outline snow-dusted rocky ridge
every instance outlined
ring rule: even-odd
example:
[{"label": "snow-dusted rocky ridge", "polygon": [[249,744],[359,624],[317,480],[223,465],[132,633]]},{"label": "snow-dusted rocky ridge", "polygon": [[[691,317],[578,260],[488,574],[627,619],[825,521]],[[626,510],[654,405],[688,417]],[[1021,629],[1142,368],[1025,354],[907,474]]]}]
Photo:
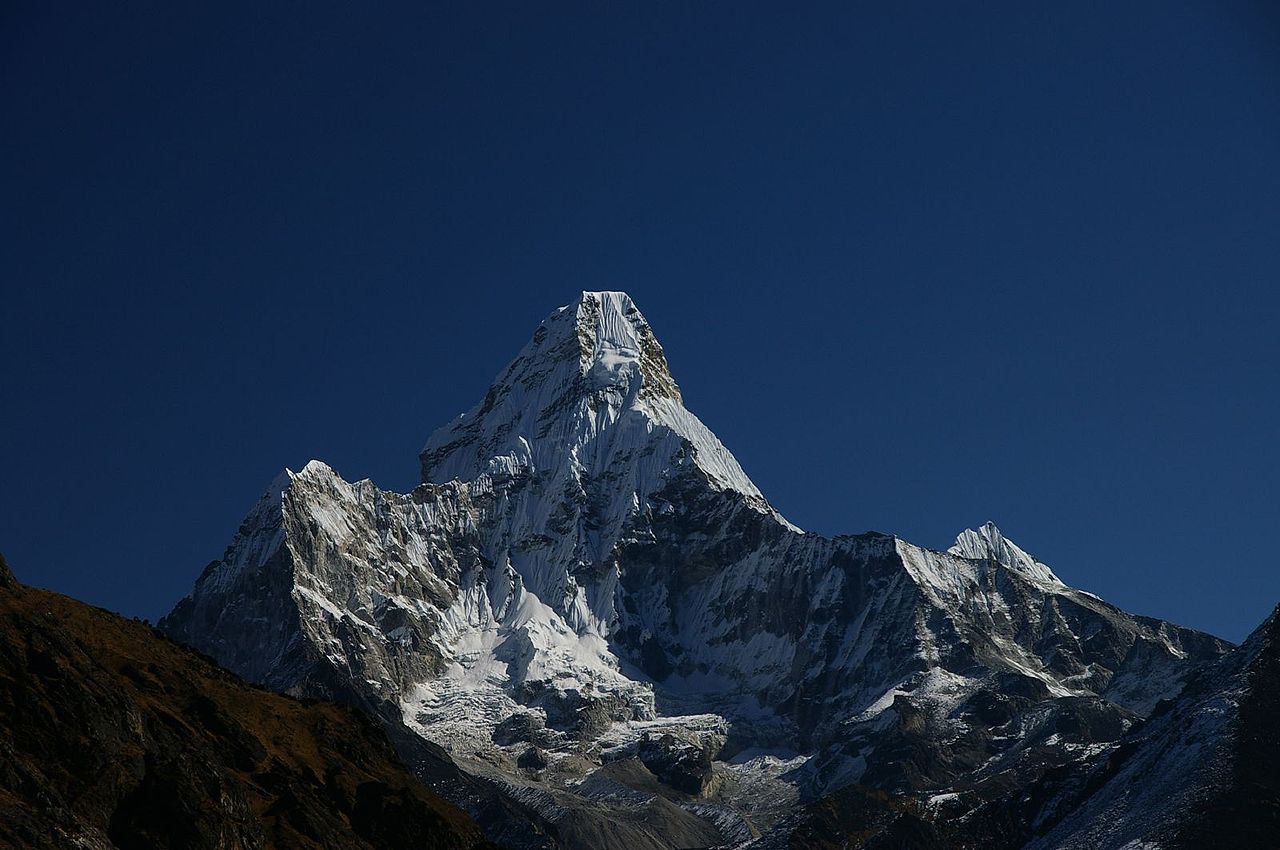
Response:
[{"label": "snow-dusted rocky ridge", "polygon": [[1160,700],[1176,695],[1195,668],[1229,648],[1220,640],[1163,622],[1132,616],[1069,586],[989,524],[963,532],[948,552],[931,551],[882,533],[830,538],[803,532],[777,513],[718,439],[686,407],[654,333],[626,294],[589,292],[549,316],[476,407],[432,434],[420,456],[423,483],[407,495],[384,491],[367,481],[349,483],[320,461],[277,477],[233,540],[161,626],[247,678],[282,691],[333,695],[363,705],[391,725],[441,745],[467,770],[486,777],[546,821],[551,844],[588,847],[603,840],[597,815],[607,811],[615,847],[701,846],[745,841],[770,828],[795,802],[851,783],[944,796],[961,785],[1031,783],[1050,765],[1099,757]]}]

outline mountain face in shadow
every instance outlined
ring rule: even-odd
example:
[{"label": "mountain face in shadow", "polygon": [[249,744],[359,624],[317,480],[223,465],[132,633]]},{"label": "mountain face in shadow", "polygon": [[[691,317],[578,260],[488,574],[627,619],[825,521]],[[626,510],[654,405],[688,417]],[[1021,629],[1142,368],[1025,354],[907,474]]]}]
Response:
[{"label": "mountain face in shadow", "polygon": [[427,789],[400,764],[382,731],[354,710],[328,703],[304,702],[248,685],[195,652],[165,639],[149,627],[56,594],[21,585],[0,557],[0,847],[99,850],[310,848],[369,850],[407,847],[460,850],[485,847],[480,830],[465,814]]}]

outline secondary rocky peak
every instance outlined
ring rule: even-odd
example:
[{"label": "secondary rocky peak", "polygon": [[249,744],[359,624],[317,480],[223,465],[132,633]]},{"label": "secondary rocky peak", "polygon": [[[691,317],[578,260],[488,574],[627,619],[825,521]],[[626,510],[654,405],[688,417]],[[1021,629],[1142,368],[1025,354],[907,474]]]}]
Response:
[{"label": "secondary rocky peak", "polygon": [[993,522],[989,521],[976,529],[967,529],[961,532],[948,552],[972,560],[993,560],[1006,567],[1016,570],[1029,577],[1043,581],[1061,584],[1060,580],[1050,568],[1019,547],[1011,540],[1007,539]]},{"label": "secondary rocky peak", "polygon": [[272,480],[268,487],[268,492],[287,490],[290,483],[297,478],[337,474],[328,464],[313,458],[298,470],[286,467]]},{"label": "secondary rocky peak", "polygon": [[1280,664],[1280,605],[1277,605],[1267,619],[1249,635],[1240,648],[1242,657],[1253,663],[1256,658],[1263,655],[1269,655]]}]

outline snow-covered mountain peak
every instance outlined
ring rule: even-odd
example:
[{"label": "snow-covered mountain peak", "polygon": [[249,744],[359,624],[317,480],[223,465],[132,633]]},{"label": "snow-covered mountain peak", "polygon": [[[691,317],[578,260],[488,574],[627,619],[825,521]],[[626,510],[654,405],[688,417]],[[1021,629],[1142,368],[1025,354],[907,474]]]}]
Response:
[{"label": "snow-covered mountain peak", "polygon": [[326,463],[317,459],[311,459],[302,467],[298,470],[286,467],[278,473],[268,486],[267,494],[276,493],[288,489],[289,484],[294,480],[301,477],[307,477],[331,475],[337,475],[336,471]]},{"label": "snow-covered mountain peak", "polygon": [[295,476],[323,475],[336,474],[332,467],[322,461],[315,459],[309,460]]},{"label": "snow-covered mountain peak", "polygon": [[959,534],[953,546],[948,549],[948,553],[972,560],[992,560],[1036,580],[1061,585],[1061,581],[1050,568],[1019,547],[1011,540],[1007,539],[993,522],[989,521],[976,529],[966,529]]},{"label": "snow-covered mountain peak", "polygon": [[374,711],[402,742],[420,734],[542,813],[553,799],[570,801],[563,811],[598,813],[579,834],[615,836],[608,846],[665,847],[673,842],[595,830],[618,810],[631,819],[656,781],[701,798],[687,808],[663,805],[681,819],[706,816],[707,832],[682,832],[678,844],[725,845],[769,824],[743,821],[743,810],[777,816],[800,796],[856,783],[883,789],[941,790],[974,780],[1033,782],[1043,767],[1107,749],[1135,718],[1179,690],[1197,665],[1226,651],[1220,641],[1170,624],[1131,616],[1069,586],[990,524],[964,531],[945,554],[884,534],[828,536],[802,533],[775,512],[720,441],[685,406],[660,344],[632,300],[621,292],[586,292],[546,318],[476,406],[432,434],[421,454],[423,484],[404,494],[345,479],[318,460],[276,477],[228,546],[161,625],[168,634],[198,647],[241,676],[289,693],[330,696]]},{"label": "snow-covered mountain peak", "polygon": [[[728,495],[727,501],[797,531],[776,513],[721,442],[684,405],[662,350],[646,320],[626,294],[614,292],[584,292],[574,303],[556,310],[542,322],[514,360],[497,376],[480,403],[431,435],[420,455],[424,485],[460,484],[474,501],[485,543],[480,556],[497,571],[486,583],[487,603],[504,629],[523,629],[512,617],[525,593],[538,603],[531,610],[554,613],[555,631],[570,638],[604,639],[619,621],[616,550],[621,541],[669,506],[675,492]],[[553,647],[533,642],[529,669],[540,668]],[[586,676],[590,671],[575,662],[574,669]]]},{"label": "snow-covered mountain peak", "polygon": [[296,480],[303,479],[312,481],[322,479],[340,479],[338,473],[327,464],[317,459],[312,459],[298,471],[286,467],[272,479],[261,498],[260,508],[271,508],[278,507],[285,494]]},{"label": "snow-covered mountain peak", "polygon": [[574,328],[579,341],[582,370],[591,388],[617,387],[625,391],[633,389],[650,398],[666,398],[679,402],[681,398],[679,389],[671,374],[663,351],[646,320],[627,293],[610,291],[596,292],[584,291],[576,303],[564,309],[573,313],[576,319]]},{"label": "snow-covered mountain peak", "polygon": [[569,475],[580,482],[605,476],[627,490],[613,494],[627,500],[644,497],[663,484],[674,468],[691,464],[702,471],[717,489],[738,491],[764,505],[764,497],[713,433],[686,409],[662,348],[640,311],[626,293],[584,291],[575,302],[560,308],[544,319],[520,353],[497,377],[480,403],[431,435],[420,454],[423,482],[470,481],[486,476],[495,482],[526,474],[537,477]]}]

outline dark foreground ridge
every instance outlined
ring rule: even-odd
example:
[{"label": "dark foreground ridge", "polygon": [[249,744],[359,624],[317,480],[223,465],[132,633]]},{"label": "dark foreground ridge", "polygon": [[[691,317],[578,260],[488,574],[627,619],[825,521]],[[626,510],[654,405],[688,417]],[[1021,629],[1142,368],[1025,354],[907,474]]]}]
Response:
[{"label": "dark foreground ridge", "polygon": [[478,827],[463,813],[431,792],[401,766],[381,730],[357,712],[335,704],[300,701],[250,686],[193,651],[165,639],[149,627],[63,596],[20,585],[0,556],[0,847],[104,850],[298,848],[369,850],[412,847],[448,850],[486,847]]}]

